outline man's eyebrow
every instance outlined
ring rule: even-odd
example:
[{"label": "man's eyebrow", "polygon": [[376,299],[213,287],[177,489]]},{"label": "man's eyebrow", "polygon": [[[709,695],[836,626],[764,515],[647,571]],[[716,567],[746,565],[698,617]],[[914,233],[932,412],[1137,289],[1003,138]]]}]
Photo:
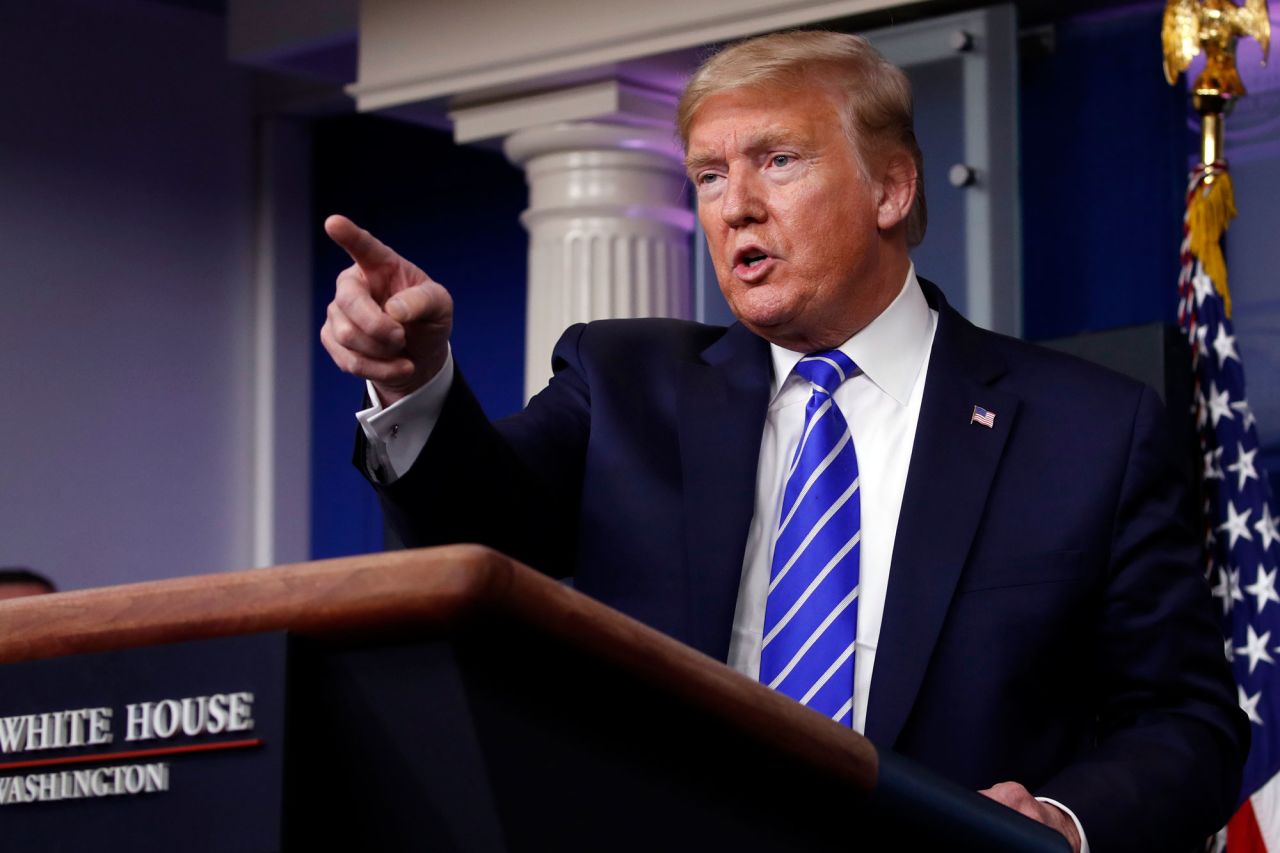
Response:
[{"label": "man's eyebrow", "polygon": [[713,154],[700,154],[687,154],[684,163],[686,172],[691,175],[710,165],[716,164],[722,162],[722,158]]},{"label": "man's eyebrow", "polygon": [[754,153],[782,148],[795,149],[801,147],[795,133],[779,129],[772,129],[763,131],[747,140],[743,150]]}]

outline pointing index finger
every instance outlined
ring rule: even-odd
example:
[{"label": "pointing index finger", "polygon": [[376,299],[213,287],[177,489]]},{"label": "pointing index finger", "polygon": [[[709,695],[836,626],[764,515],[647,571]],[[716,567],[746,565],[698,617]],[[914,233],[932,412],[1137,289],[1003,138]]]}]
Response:
[{"label": "pointing index finger", "polygon": [[326,232],[350,257],[363,271],[397,258],[396,253],[367,231],[361,228],[345,216],[333,215],[325,219],[324,228]]}]

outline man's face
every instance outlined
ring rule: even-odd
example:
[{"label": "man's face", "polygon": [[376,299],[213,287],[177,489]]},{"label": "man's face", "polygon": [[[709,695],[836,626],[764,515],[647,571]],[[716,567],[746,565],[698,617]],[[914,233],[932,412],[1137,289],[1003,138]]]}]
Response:
[{"label": "man's face", "polygon": [[687,165],[698,196],[698,211],[722,291],[737,318],[756,334],[792,350],[811,351],[837,346],[873,319],[898,294],[906,275],[905,242],[901,252],[894,251],[879,232],[884,220],[880,183],[865,178],[841,123],[836,100],[824,90],[815,87],[800,91],[773,89],[735,89],[709,96],[697,110],[689,135]]}]

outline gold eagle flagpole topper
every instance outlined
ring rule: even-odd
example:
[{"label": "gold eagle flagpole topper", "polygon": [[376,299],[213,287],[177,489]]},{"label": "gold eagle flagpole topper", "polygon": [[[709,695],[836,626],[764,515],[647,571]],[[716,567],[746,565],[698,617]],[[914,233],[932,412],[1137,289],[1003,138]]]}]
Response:
[{"label": "gold eagle flagpole topper", "polygon": [[1192,102],[1202,119],[1202,162],[1209,172],[1222,160],[1223,116],[1230,112],[1235,100],[1247,94],[1236,67],[1236,41],[1241,36],[1251,36],[1261,44],[1264,64],[1269,53],[1270,25],[1266,0],[1246,0],[1245,6],[1236,6],[1233,0],[1168,0],[1163,18],[1162,31],[1165,76],[1171,86],[1202,49],[1206,56],[1205,67],[1192,85]]},{"label": "gold eagle flagpole topper", "polygon": [[1264,65],[1269,52],[1270,22],[1266,0],[1245,0],[1244,6],[1237,6],[1233,0],[1168,0],[1163,18],[1162,35],[1165,77],[1171,86],[1202,50],[1206,56],[1205,67],[1191,85],[1192,104],[1201,118],[1201,164],[1192,174],[1186,221],[1187,248],[1199,259],[1204,271],[1222,295],[1227,316],[1232,311],[1220,238],[1235,213],[1234,196],[1224,153],[1224,118],[1246,91],[1236,66],[1236,43],[1240,36],[1254,37],[1261,45]]}]

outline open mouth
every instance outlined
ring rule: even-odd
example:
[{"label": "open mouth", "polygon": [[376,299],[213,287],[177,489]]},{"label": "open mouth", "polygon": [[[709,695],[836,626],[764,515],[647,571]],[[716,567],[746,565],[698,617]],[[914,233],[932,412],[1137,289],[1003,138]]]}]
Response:
[{"label": "open mouth", "polygon": [[747,246],[738,250],[735,254],[735,267],[746,270],[756,269],[769,260],[771,256],[763,249],[757,246]]}]

